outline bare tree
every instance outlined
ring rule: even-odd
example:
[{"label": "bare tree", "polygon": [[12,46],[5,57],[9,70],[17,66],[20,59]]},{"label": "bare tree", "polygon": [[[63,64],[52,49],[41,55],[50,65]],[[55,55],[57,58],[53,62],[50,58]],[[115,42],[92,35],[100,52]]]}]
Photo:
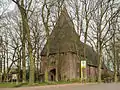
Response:
[{"label": "bare tree", "polygon": [[[16,2],[16,4],[18,7],[20,11],[22,19],[23,31],[23,37],[24,39],[26,35],[26,39],[28,43],[28,50],[30,62],[30,72],[29,79],[29,83],[32,84],[34,83],[34,62],[32,52],[32,47],[30,35],[30,27],[28,23],[29,22],[28,19],[28,14],[30,9],[31,3],[32,5],[32,0],[26,2],[26,6],[25,3],[25,1],[23,0],[18,1],[20,0],[12,0],[15,4]],[[23,47],[25,47],[24,45]],[[25,73],[25,70],[24,71]],[[24,76],[25,78],[25,75]]]},{"label": "bare tree", "polygon": [[103,55],[102,51],[103,53],[103,48],[107,42],[111,39],[112,39],[112,38],[114,34],[113,33],[110,37],[109,35],[110,29],[111,31],[110,27],[111,23],[110,22],[118,15],[119,11],[120,8],[116,8],[118,9],[116,10],[110,15],[108,15],[110,11],[111,5],[113,9],[114,7],[112,6],[116,4],[114,2],[114,4],[110,2],[113,2],[109,0],[103,1],[104,0],[99,0],[97,3],[97,9],[95,12],[94,11],[92,15],[94,16],[92,17],[94,22],[93,21],[94,25],[92,24],[91,23],[91,27],[94,33],[93,35],[93,37],[96,32],[96,35],[94,39],[96,38],[96,43],[93,41],[95,45],[97,53],[98,53],[98,82],[101,82],[101,77],[102,69],[101,71],[103,60]]}]

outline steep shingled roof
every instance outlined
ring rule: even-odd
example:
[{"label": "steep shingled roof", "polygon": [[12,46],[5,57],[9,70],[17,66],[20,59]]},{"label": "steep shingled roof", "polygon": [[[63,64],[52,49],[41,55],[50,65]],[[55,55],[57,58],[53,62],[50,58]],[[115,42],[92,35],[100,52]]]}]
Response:
[{"label": "steep shingled roof", "polygon": [[[83,54],[83,44],[84,43],[80,42],[79,36],[76,32],[74,28],[74,25],[70,17],[67,12],[66,8],[64,8],[61,12],[61,14],[58,19],[54,28],[50,36],[49,43],[49,48],[50,54],[60,53],[65,52],[71,52],[76,53],[78,52],[79,54]],[[98,63],[96,61],[96,54],[92,48],[90,46],[86,45],[87,50],[85,51],[87,51],[86,54],[87,56],[86,57],[90,60],[89,63],[94,64]],[[41,53],[41,56],[46,56],[46,54],[47,50],[46,45],[45,45]]]}]

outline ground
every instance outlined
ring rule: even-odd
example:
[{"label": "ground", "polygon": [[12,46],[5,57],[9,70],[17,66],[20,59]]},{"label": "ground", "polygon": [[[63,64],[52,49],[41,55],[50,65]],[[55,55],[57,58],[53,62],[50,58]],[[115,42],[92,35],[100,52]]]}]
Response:
[{"label": "ground", "polygon": [[0,90],[120,90],[120,84],[119,83],[115,83],[103,84],[82,84],[74,83],[76,84],[71,84],[57,85],[42,86],[27,87],[12,88],[0,88]]}]

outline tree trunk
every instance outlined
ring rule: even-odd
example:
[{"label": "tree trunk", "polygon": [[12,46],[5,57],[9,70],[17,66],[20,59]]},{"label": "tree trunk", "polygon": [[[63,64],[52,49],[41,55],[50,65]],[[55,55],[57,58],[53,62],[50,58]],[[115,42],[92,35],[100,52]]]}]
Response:
[{"label": "tree trunk", "polygon": [[[25,46],[26,41],[26,27],[27,29],[25,19],[26,19],[25,12],[23,8],[19,7],[20,13],[21,13],[22,21],[22,27],[23,25],[22,34],[22,82],[25,83],[26,81],[26,64],[25,53],[26,55],[25,51],[26,47],[25,49],[26,45]],[[23,2],[21,4],[22,7],[24,7]]]},{"label": "tree trunk", "polygon": [[35,64],[32,53],[32,48],[30,36],[30,31],[29,26],[26,20],[26,27],[27,31],[26,35],[27,35],[28,46],[28,50],[30,62],[30,71],[29,80],[29,84],[33,84],[34,82],[34,70],[35,72],[34,67],[34,62]]},{"label": "tree trunk", "polygon": [[[30,63],[30,67],[29,80],[29,84],[33,84],[34,82],[34,62],[35,64],[32,53],[32,48],[30,34],[30,29],[28,24],[28,20],[26,10],[23,8],[19,7],[21,13],[23,25],[25,25],[23,27],[23,31],[26,31],[26,36],[28,44],[28,50]],[[26,68],[25,67],[25,69],[26,69]]]},{"label": "tree trunk", "polygon": [[[116,48],[115,39],[115,35],[113,37],[113,50],[114,62],[114,82],[117,82],[117,60],[116,55],[117,57],[116,52]],[[115,30],[114,29],[114,34],[115,34]]]},{"label": "tree trunk", "polygon": [[[4,79],[3,77],[5,83],[6,79],[6,74],[5,69],[6,71],[6,67],[5,62],[6,64],[5,55],[5,49],[3,52],[4,64],[4,68],[3,69],[4,75],[3,73],[4,77],[3,75]],[[5,47],[4,46],[4,48],[5,48]]]},{"label": "tree trunk", "polygon": [[32,47],[30,35],[30,31],[29,26],[27,20],[27,15],[25,19],[24,17],[26,24],[25,22],[26,29],[26,33],[28,44],[28,50],[30,62],[30,71],[29,80],[29,84],[33,84],[34,82],[34,70],[35,72],[34,67],[34,63],[35,63],[33,58],[32,51]]},{"label": "tree trunk", "polygon": [[37,42],[37,50],[38,48],[37,53],[37,65],[36,76],[36,80],[39,81],[39,72],[40,72],[38,67],[39,65],[40,60],[39,55],[39,44],[38,43],[40,42]]},{"label": "tree trunk", "polygon": [[26,33],[24,29],[25,28],[24,25],[24,21],[23,23],[23,32],[22,36],[23,34],[22,38],[23,36],[22,41],[22,73],[23,71],[22,76],[22,82],[25,83],[26,81],[26,64],[25,53],[25,48],[26,50],[25,45],[26,40],[25,39]]},{"label": "tree trunk", "polygon": [[98,59],[98,82],[101,83],[101,77],[102,69],[101,71],[102,65],[102,46],[101,35],[102,37],[101,27],[102,23],[101,25],[102,19],[99,20],[101,21],[97,23],[97,51],[98,57],[97,55]]},{"label": "tree trunk", "polygon": [[[46,61],[47,59],[46,63],[45,76],[45,82],[48,82],[48,73],[49,61],[49,34],[47,34],[47,52]],[[47,31],[47,33],[48,33],[48,32]]]},{"label": "tree trunk", "polygon": [[18,79],[18,83],[20,81],[20,77],[21,65],[21,57],[20,53],[21,53],[19,50],[19,48],[17,54],[18,52],[18,59],[17,63],[18,69],[17,68],[18,72],[17,77]]},{"label": "tree trunk", "polygon": [[102,68],[101,70],[102,66],[102,48],[100,47],[99,51],[98,54],[99,52],[98,57],[98,82],[101,83],[101,78]]}]

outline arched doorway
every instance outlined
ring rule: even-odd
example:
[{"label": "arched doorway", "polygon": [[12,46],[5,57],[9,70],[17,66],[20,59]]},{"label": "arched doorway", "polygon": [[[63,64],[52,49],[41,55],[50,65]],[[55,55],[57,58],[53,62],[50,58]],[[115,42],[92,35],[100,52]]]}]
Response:
[{"label": "arched doorway", "polygon": [[56,69],[54,68],[55,69],[51,69],[49,73],[49,80],[51,81],[55,81],[56,73]]}]

